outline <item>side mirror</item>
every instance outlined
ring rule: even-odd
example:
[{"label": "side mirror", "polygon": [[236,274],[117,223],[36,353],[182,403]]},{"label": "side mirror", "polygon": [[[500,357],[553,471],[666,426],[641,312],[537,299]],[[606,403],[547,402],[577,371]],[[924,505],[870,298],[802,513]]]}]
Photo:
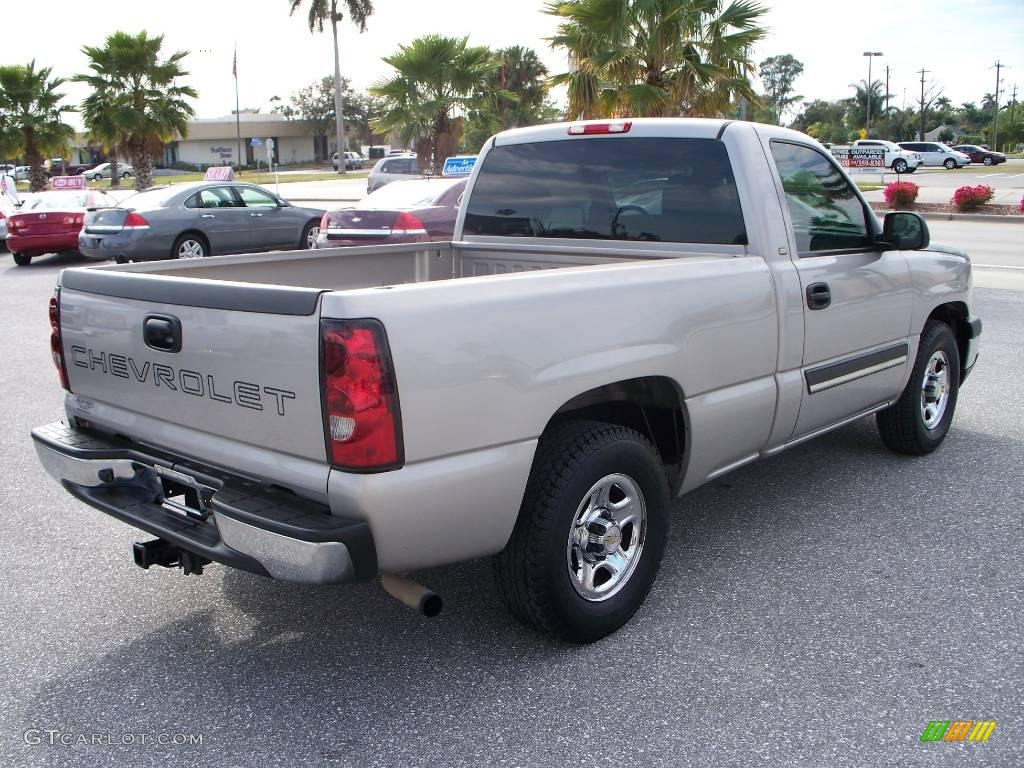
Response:
[{"label": "side mirror", "polygon": [[927,248],[930,242],[930,235],[926,221],[918,213],[898,211],[886,214],[883,226],[883,233],[880,239],[884,245],[894,249],[905,250],[919,250]]}]

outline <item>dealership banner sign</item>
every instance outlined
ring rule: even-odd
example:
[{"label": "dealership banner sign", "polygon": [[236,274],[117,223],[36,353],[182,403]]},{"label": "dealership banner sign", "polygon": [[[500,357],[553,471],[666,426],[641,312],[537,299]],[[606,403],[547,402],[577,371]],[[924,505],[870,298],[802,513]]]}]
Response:
[{"label": "dealership banner sign", "polygon": [[867,169],[886,169],[884,147],[834,147],[830,150],[841,166],[849,170]]},{"label": "dealership banner sign", "polygon": [[76,175],[74,176],[54,176],[51,180],[51,186],[53,190],[81,190],[85,189],[86,179],[84,175]]}]

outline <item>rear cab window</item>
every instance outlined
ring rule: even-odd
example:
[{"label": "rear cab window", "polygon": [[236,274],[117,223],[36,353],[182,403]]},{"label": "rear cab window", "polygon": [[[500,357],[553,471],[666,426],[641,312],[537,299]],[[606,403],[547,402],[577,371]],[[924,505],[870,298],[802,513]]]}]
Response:
[{"label": "rear cab window", "polygon": [[528,143],[494,147],[487,153],[467,203],[463,234],[490,236],[562,238],[743,245],[748,242],[734,175],[724,143],[713,139],[619,137]]}]

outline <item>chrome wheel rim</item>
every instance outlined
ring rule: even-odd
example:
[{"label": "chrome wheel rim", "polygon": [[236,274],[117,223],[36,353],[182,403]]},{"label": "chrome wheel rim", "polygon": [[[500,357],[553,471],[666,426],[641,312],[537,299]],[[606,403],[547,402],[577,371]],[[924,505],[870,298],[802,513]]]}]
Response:
[{"label": "chrome wheel rim", "polygon": [[204,250],[202,245],[199,241],[192,239],[187,239],[180,244],[177,255],[178,259],[199,258],[204,257]]},{"label": "chrome wheel rim", "polygon": [[941,421],[947,409],[949,398],[950,381],[948,356],[940,350],[934,353],[929,360],[922,380],[921,401],[921,412],[923,423],[927,429],[934,429]]},{"label": "chrome wheel rim", "polygon": [[566,563],[570,580],[576,592],[587,601],[598,602],[609,599],[625,586],[634,572],[642,554],[646,532],[646,505],[639,487],[630,477],[620,474],[612,474],[604,477],[594,484],[579,504],[570,529],[566,549]]},{"label": "chrome wheel rim", "polygon": [[315,244],[320,232],[320,226],[313,226],[309,231],[307,235],[305,244],[307,249],[311,249],[315,247]]}]

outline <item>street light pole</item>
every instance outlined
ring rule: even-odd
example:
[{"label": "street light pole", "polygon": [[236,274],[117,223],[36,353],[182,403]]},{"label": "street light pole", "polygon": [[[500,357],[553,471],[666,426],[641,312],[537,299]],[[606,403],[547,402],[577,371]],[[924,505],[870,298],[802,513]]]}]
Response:
[{"label": "street light pole", "polygon": [[870,135],[871,106],[872,80],[872,61],[873,57],[879,57],[884,54],[881,52],[875,52],[865,51],[862,56],[868,57],[869,61],[868,77],[865,94],[867,107],[866,128],[866,135]]}]

